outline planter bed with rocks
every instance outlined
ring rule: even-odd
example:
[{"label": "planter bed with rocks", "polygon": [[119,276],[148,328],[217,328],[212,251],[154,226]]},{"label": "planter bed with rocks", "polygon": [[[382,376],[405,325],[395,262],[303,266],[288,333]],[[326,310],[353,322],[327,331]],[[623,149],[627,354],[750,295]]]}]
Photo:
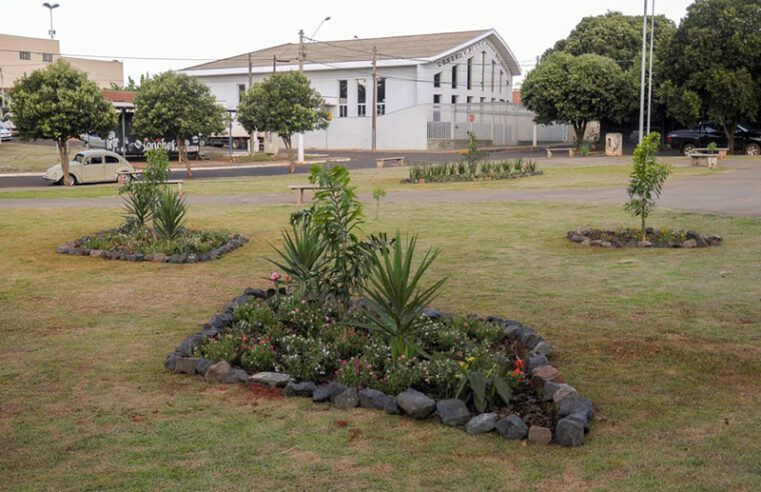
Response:
[{"label": "planter bed with rocks", "polygon": [[595,411],[591,401],[580,396],[559,370],[549,365],[552,346],[532,329],[518,322],[494,317],[461,317],[434,310],[424,311],[417,344],[425,355],[393,356],[390,347],[375,332],[364,330],[367,304],[362,298],[348,306],[338,301],[309,302],[295,297],[284,290],[248,288],[194,334],[185,339],[166,359],[164,367],[177,373],[198,374],[213,383],[241,383],[256,387],[281,388],[284,396],[310,398],[317,404],[328,404],[340,409],[363,407],[419,419],[438,418],[444,425],[461,427],[469,434],[495,432],[505,439],[523,439],[542,444],[553,442],[565,446],[581,446]]},{"label": "planter bed with rocks", "polygon": [[94,257],[111,260],[118,260],[138,262],[144,261],[178,263],[192,263],[215,260],[247,243],[248,239],[238,234],[230,234],[218,231],[206,232],[190,229],[184,230],[178,238],[171,240],[162,240],[151,229],[147,228],[131,234],[121,229],[112,229],[81,237],[72,242],[61,245],[56,249],[56,253],[73,255]]},{"label": "planter bed with rocks", "polygon": [[499,176],[489,177],[477,177],[455,176],[446,176],[431,178],[422,178],[412,181],[409,179],[404,179],[400,181],[401,184],[420,183],[418,184],[430,183],[459,182],[489,181],[524,178],[543,174],[543,170],[537,170],[537,171]]},{"label": "planter bed with rocks", "polygon": [[689,230],[685,231],[661,228],[657,229],[649,227],[646,230],[646,240],[642,241],[642,234],[640,229],[633,229],[629,228],[612,230],[590,229],[584,229],[567,232],[567,240],[586,246],[593,246],[606,248],[637,247],[672,248],[693,248],[719,245],[723,239],[717,235],[708,236]]}]

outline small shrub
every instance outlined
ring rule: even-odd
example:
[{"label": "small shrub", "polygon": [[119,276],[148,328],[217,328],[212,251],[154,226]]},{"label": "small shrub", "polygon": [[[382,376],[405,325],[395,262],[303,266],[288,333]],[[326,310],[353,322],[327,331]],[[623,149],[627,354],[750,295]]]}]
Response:
[{"label": "small shrub", "polygon": [[633,169],[630,175],[630,183],[627,190],[630,200],[623,207],[634,217],[641,217],[641,224],[642,238],[646,241],[646,220],[655,205],[655,200],[660,196],[663,184],[671,172],[669,164],[657,163],[656,156],[660,139],[660,133],[652,132],[644,138],[635,150],[633,159],[634,163]]},{"label": "small shrub", "polygon": [[185,224],[186,205],[185,200],[177,191],[170,189],[165,189],[159,196],[154,213],[154,226],[158,233],[167,239],[175,239],[179,237]]},{"label": "small shrub", "polygon": [[269,339],[263,339],[254,342],[249,345],[242,345],[243,351],[240,358],[241,366],[249,372],[272,371],[276,363],[275,350],[274,346],[270,344]]}]

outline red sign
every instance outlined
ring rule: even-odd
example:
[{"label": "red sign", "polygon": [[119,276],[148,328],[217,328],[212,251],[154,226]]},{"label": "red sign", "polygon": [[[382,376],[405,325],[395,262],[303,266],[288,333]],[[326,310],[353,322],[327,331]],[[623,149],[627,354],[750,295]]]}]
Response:
[{"label": "red sign", "polygon": [[475,116],[474,114],[470,114],[469,116],[469,120],[472,124],[475,120]]}]

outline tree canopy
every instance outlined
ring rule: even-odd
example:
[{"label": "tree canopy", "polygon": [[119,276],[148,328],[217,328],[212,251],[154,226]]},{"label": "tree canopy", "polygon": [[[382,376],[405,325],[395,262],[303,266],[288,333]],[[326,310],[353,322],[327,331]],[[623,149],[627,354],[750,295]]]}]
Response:
[{"label": "tree canopy", "polygon": [[137,135],[144,138],[163,138],[176,141],[180,160],[186,163],[189,177],[192,177],[185,144],[185,139],[201,134],[208,135],[224,131],[225,109],[217,103],[208,86],[194,77],[170,71],[143,80],[137,91],[135,102],[136,109],[133,121],[133,127]]},{"label": "tree canopy", "polygon": [[104,100],[102,93],[96,84],[88,79],[86,74],[73,68],[66,61],[59,60],[43,70],[37,70],[16,81],[10,92],[14,123],[22,139],[51,139],[57,142],[65,184],[70,184],[68,150],[68,139],[77,138],[84,133],[95,133],[106,134],[114,128],[117,122],[116,113],[111,104]]},{"label": "tree canopy", "polygon": [[757,120],[761,88],[761,0],[699,0],[689,6],[686,16],[667,45],[660,66],[665,79],[661,93],[661,101],[666,104],[668,113],[686,125],[694,124],[701,118],[708,119],[724,128],[731,152],[734,147],[734,134],[737,124],[745,119]]},{"label": "tree canopy", "polygon": [[595,54],[587,54],[576,56],[562,52],[547,55],[538,66],[528,74],[522,86],[521,95],[525,106],[536,113],[535,122],[543,124],[550,124],[554,122],[562,122],[573,126],[578,144],[583,140],[587,125],[591,121],[604,118],[616,121],[620,119],[623,106],[632,89],[620,67],[610,58]]},{"label": "tree canopy", "polygon": [[281,72],[272,75],[261,82],[255,84],[246,92],[239,105],[237,118],[240,124],[248,131],[275,132],[282,138],[289,155],[291,172],[296,171],[291,140],[293,134],[326,128],[329,121],[329,114],[320,93],[311,87],[309,81],[304,75],[297,72]]}]

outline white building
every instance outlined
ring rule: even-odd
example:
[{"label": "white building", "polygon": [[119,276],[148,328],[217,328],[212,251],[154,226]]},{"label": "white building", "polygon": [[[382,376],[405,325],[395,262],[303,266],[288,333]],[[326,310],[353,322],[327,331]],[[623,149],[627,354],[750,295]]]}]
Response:
[{"label": "white building", "polygon": [[[306,133],[304,147],[316,149],[371,149],[372,62],[373,50],[377,50],[377,150],[416,150],[463,147],[468,129],[473,129],[485,145],[508,145],[533,141],[534,132],[531,113],[512,103],[513,78],[521,73],[518,62],[506,43],[494,29],[487,30],[306,43],[303,68],[313,87],[322,94],[333,116],[328,129]],[[250,57],[254,83],[262,80],[276,70],[298,70],[299,44],[285,44],[187,68],[181,72],[196,76],[210,86],[217,99],[230,109],[235,108],[243,91],[247,88]],[[540,128],[539,140],[563,140],[564,128]]]}]

